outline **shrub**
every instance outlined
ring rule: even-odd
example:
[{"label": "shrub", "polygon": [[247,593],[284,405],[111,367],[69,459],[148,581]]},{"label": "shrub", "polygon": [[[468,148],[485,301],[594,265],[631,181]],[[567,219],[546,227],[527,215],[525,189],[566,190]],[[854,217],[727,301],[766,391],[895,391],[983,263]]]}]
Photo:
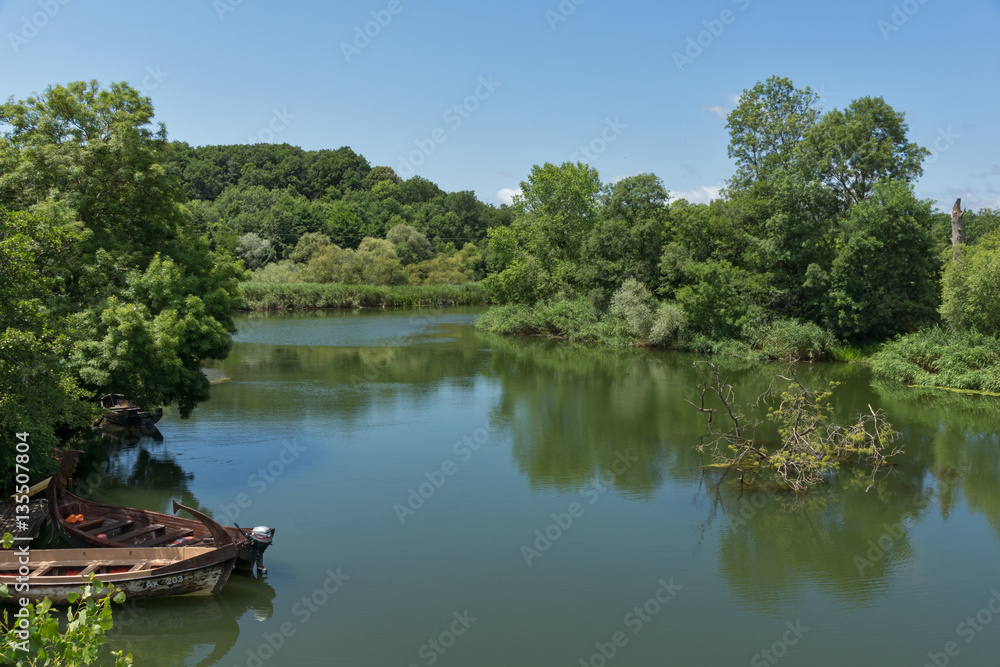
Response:
[{"label": "shrub", "polygon": [[653,317],[647,340],[649,345],[662,347],[675,344],[677,340],[685,321],[683,310],[674,302],[663,302],[658,307]]},{"label": "shrub", "polygon": [[805,323],[790,319],[781,319],[772,322],[764,328],[758,340],[752,342],[754,346],[760,350],[765,359],[812,361],[828,359],[835,341],[830,334],[814,323],[809,322]]},{"label": "shrub", "polygon": [[955,330],[971,329],[986,333],[1000,331],[1000,231],[996,231],[983,238],[978,244],[965,246],[962,250],[958,261],[953,261],[951,250],[947,254],[942,284],[942,301],[940,312],[945,321]]},{"label": "shrub", "polygon": [[404,224],[398,224],[389,229],[385,239],[393,245],[400,261],[405,265],[413,264],[428,259],[432,256],[432,251],[428,240],[425,235],[418,231],[412,226]]},{"label": "shrub", "polygon": [[298,281],[301,267],[291,260],[282,260],[279,262],[271,263],[257,270],[252,272],[252,280],[264,283],[292,283]]},{"label": "shrub", "polygon": [[608,313],[609,317],[626,322],[630,334],[638,339],[645,339],[649,333],[653,322],[653,308],[655,304],[655,300],[649,289],[637,280],[629,277],[613,295]]},{"label": "shrub", "polygon": [[263,266],[274,258],[275,253],[270,240],[264,239],[252,232],[240,236],[235,252],[237,258],[242,259],[247,269],[254,270]]}]

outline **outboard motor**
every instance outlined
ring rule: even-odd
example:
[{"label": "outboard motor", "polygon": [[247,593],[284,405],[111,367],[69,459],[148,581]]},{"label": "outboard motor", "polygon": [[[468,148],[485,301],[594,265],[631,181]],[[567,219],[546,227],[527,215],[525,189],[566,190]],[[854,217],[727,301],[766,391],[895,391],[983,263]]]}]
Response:
[{"label": "outboard motor", "polygon": [[274,529],[264,526],[259,526],[252,529],[248,535],[254,554],[255,565],[259,573],[263,574],[267,574],[267,569],[263,563],[263,553],[272,542],[274,533]]}]

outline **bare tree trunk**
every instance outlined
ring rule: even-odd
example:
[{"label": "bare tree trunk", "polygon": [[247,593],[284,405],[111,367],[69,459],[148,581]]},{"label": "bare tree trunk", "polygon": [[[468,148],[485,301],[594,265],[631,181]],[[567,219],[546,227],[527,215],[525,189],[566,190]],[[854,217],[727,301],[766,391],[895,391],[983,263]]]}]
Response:
[{"label": "bare tree trunk", "polygon": [[951,214],[952,232],[952,241],[954,253],[954,261],[958,262],[960,254],[960,246],[965,244],[965,237],[963,223],[964,211],[961,210],[961,200],[959,197],[956,201]]}]

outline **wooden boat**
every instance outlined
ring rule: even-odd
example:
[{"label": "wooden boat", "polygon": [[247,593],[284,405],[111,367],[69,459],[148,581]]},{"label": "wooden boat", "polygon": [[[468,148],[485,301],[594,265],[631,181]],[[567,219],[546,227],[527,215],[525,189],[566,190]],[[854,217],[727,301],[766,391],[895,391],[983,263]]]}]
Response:
[{"label": "wooden boat", "polygon": [[[66,486],[76,467],[80,451],[53,452],[63,466],[53,476],[46,491],[51,519],[62,539],[72,546],[80,548],[97,547],[122,548],[212,546],[217,540],[202,522],[152,511],[104,504],[80,498],[67,490]],[[260,571],[267,573],[263,563],[263,552],[271,543],[274,531],[265,527],[258,527],[249,532],[237,527],[224,526],[222,530],[227,533],[237,548],[236,570],[252,571],[255,564]]]},{"label": "wooden boat", "polygon": [[116,549],[102,548],[76,549],[32,549],[25,554],[16,549],[0,551],[0,583],[6,584],[13,597],[3,598],[4,602],[19,603],[22,597],[34,602],[47,598],[57,605],[70,604],[69,593],[80,593],[91,574],[103,584],[112,585],[123,591],[128,598],[137,599],[181,595],[209,595],[221,591],[234,567],[238,550],[231,537],[218,523],[201,513],[184,507],[174,502],[175,510],[184,509],[199,518],[216,541],[215,545],[202,547],[157,547]]},{"label": "wooden boat", "polygon": [[103,419],[113,424],[120,426],[129,426],[152,427],[161,419],[163,412],[161,407],[157,407],[152,414],[142,410],[123,395],[119,394],[108,394],[100,398],[102,407],[108,410]]}]

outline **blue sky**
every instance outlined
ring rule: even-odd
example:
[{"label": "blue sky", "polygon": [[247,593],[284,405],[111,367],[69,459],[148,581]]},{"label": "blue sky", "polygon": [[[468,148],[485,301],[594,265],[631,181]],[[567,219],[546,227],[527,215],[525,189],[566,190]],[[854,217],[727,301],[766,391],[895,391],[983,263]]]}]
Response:
[{"label": "blue sky", "polygon": [[596,167],[605,181],[642,172],[657,173],[673,195],[705,202],[733,172],[724,117],[742,90],[776,74],[821,93],[824,109],[841,108],[860,96],[880,96],[907,116],[912,140],[935,151],[916,190],[948,210],[959,195],[967,207],[1000,206],[1000,0],[879,0],[808,3],[779,0],[716,0],[698,3],[591,0],[513,0],[501,3],[412,0],[365,0],[354,2],[231,0],[174,0],[170,2],[55,0],[0,1],[0,97],[21,99],[52,84],[77,80],[126,81],[149,94],[171,138],[197,145],[276,141],[313,149],[350,146],[374,164],[391,165],[402,177],[418,173],[448,190],[473,190],[484,202],[505,201],[536,163],[582,160]]}]

